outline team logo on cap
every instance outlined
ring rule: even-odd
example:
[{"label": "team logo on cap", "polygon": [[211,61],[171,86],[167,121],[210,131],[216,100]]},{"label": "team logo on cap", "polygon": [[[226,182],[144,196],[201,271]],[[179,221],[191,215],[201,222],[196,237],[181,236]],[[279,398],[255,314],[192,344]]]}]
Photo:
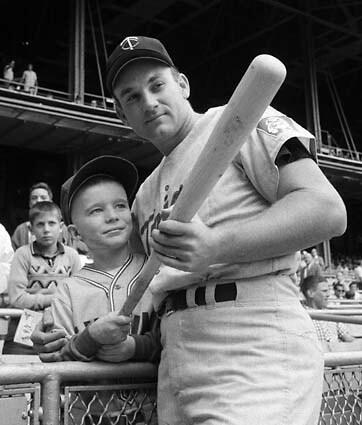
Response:
[{"label": "team logo on cap", "polygon": [[139,44],[138,37],[127,37],[120,43],[120,47],[124,50],[132,50]]}]

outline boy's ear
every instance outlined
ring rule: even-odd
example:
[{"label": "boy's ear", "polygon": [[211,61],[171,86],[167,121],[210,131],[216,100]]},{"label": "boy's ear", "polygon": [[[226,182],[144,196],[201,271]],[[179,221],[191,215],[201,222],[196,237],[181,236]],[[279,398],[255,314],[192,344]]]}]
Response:
[{"label": "boy's ear", "polygon": [[68,230],[71,235],[74,239],[82,240],[82,238],[80,234],[77,229],[77,228],[74,224],[70,224],[68,227]]}]

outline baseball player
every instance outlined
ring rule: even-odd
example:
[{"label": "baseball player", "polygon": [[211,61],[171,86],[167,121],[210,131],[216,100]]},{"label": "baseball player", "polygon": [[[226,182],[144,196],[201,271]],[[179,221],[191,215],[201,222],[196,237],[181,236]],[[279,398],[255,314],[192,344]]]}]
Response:
[{"label": "baseball player", "polygon": [[312,425],[317,423],[322,389],[323,359],[312,322],[299,302],[295,280],[297,265],[296,251],[343,233],[346,226],[346,214],[343,202],[316,164],[313,136],[290,118],[270,107],[190,223],[182,223],[166,218],[183,187],[184,175],[191,169],[215,125],[224,107],[213,108],[202,115],[194,111],[189,101],[190,87],[187,77],[178,71],[165,48],[159,40],[139,36],[125,38],[108,59],[107,85],[115,100],[119,116],[142,138],[154,144],[165,157],[139,190],[132,207],[146,254],[154,249],[162,265],[150,286],[161,320],[161,342],[163,347],[159,369],[158,396],[158,415],[160,424],[257,425]]}]

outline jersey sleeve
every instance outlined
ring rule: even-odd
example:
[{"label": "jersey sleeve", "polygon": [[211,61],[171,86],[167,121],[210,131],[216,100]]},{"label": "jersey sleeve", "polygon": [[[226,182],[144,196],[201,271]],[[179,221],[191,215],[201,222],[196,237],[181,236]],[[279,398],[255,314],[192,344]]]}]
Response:
[{"label": "jersey sleeve", "polygon": [[316,158],[316,151],[313,135],[306,130],[290,118],[270,107],[269,107],[257,126],[242,147],[239,153],[234,160],[234,165],[241,167],[255,188],[268,202],[273,203],[277,200],[277,193],[279,181],[279,174],[277,162],[278,155],[283,152],[282,148],[288,141],[287,151],[284,150],[284,154],[291,153],[292,155],[297,148],[293,148],[293,144],[299,145],[299,153],[304,151],[314,159]]}]

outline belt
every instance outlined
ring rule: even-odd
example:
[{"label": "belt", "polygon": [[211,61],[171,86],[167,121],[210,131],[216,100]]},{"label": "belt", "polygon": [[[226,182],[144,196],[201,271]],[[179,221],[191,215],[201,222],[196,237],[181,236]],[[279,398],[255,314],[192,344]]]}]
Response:
[{"label": "belt", "polygon": [[[161,304],[157,312],[158,316],[162,318],[163,314],[169,315],[179,310],[183,310],[189,308],[187,301],[187,288],[182,290],[170,292]],[[236,300],[237,296],[237,288],[235,282],[229,282],[231,283],[216,284],[214,290],[214,299],[216,303],[221,302],[232,301]],[[206,290],[206,286],[201,286],[196,288],[195,293],[195,297],[194,301],[197,306],[203,306],[207,304],[205,294]]]}]

